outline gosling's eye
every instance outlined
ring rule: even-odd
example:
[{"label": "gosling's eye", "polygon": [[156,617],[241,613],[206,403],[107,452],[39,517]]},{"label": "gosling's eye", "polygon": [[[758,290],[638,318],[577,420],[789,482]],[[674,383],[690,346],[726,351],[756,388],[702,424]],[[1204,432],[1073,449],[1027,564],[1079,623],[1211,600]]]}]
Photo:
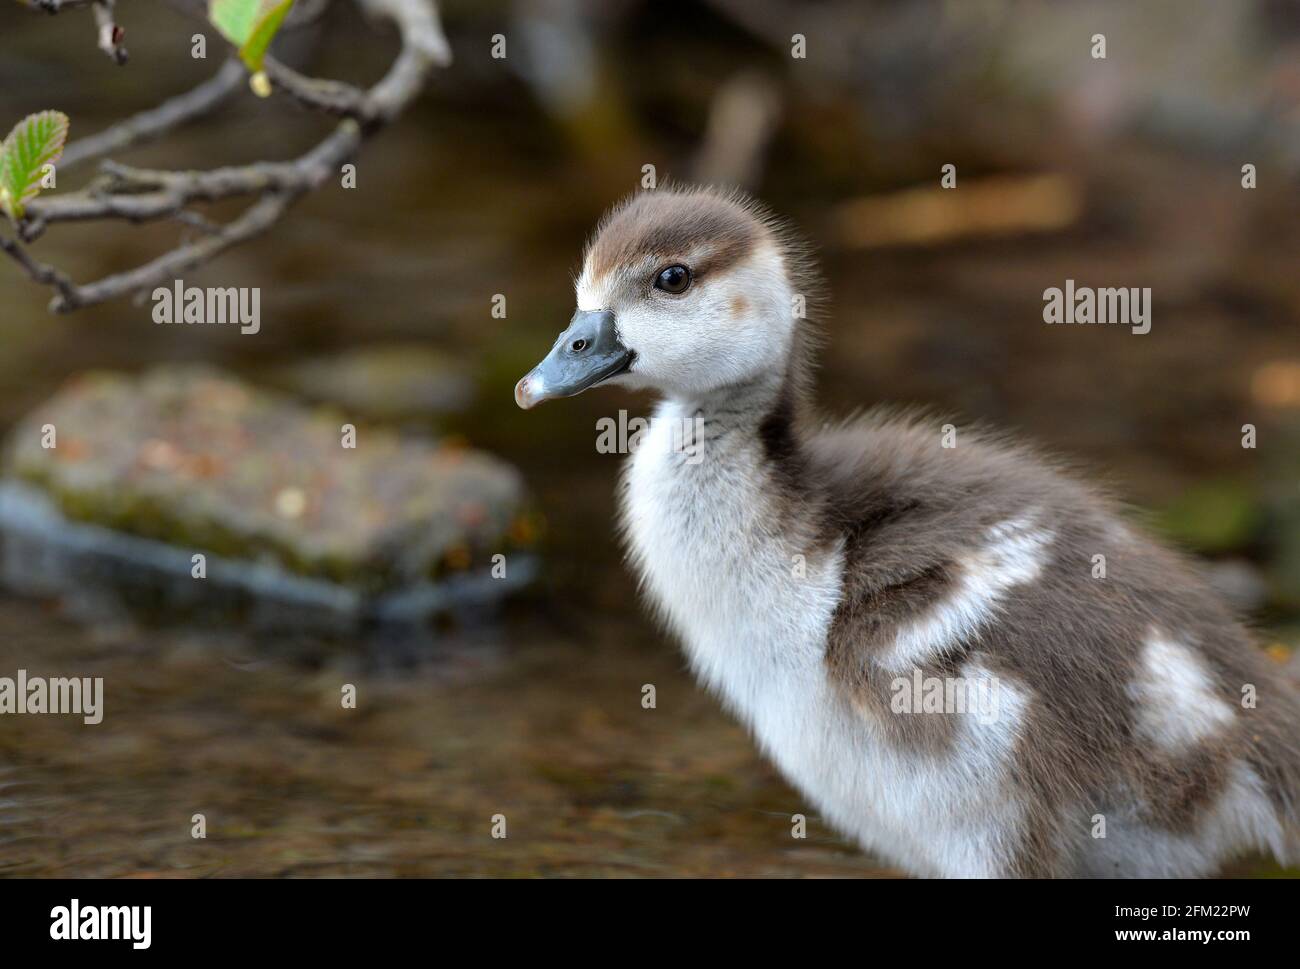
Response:
[{"label": "gosling's eye", "polygon": [[679,294],[683,292],[689,287],[691,280],[691,274],[687,267],[680,265],[673,265],[663,269],[657,274],[654,285],[656,288],[671,294]]}]

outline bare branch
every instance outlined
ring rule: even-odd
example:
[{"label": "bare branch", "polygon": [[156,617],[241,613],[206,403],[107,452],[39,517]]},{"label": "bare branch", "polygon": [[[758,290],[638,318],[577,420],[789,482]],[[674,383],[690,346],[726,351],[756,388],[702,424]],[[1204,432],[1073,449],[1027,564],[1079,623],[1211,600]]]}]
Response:
[{"label": "bare branch", "polygon": [[91,5],[95,0],[27,0],[27,5],[31,7],[53,15],[66,10],[86,7]]},{"label": "bare branch", "polygon": [[227,198],[273,192],[294,196],[317,188],[354,153],[362,138],[358,123],[348,120],[308,153],[292,161],[259,163],[201,171],[174,171],[139,169],[106,161],[102,166],[102,175],[85,190],[31,202],[19,234],[23,242],[35,241],[51,223],[111,219],[142,222],[174,217],[188,205],[198,202],[211,202]]},{"label": "bare branch", "polygon": [[60,299],[75,290],[75,285],[69,277],[52,267],[33,259],[22,244],[0,235],[0,247],[16,261],[35,282],[55,287]]},{"label": "bare branch", "polygon": [[289,95],[305,106],[332,115],[352,118],[364,124],[370,124],[375,120],[367,92],[347,83],[326,79],[318,79],[307,77],[280,63],[273,58],[267,57],[264,62],[264,70],[273,86]]},{"label": "bare branch", "polygon": [[188,92],[169,99],[158,106],[130,117],[97,134],[75,141],[67,147],[59,163],[59,169],[63,171],[91,159],[153,139],[190,120],[208,113],[223,103],[245,83],[246,74],[241,64],[233,59],[224,63],[217,73]]},{"label": "bare branch", "polygon": [[126,64],[129,58],[128,52],[123,43],[126,30],[114,21],[114,10],[115,0],[94,0],[92,8],[98,31],[98,47],[120,66]]},{"label": "bare branch", "polygon": [[19,0],[29,7],[53,15],[68,10],[91,6],[94,17],[97,34],[97,46],[119,65],[125,65],[128,59],[128,52],[123,44],[125,32],[123,28],[115,22],[113,13],[116,0]]},{"label": "bare branch", "polygon": [[402,51],[387,75],[370,90],[370,97],[380,110],[380,117],[390,121],[420,92],[430,66],[446,67],[452,63],[452,52],[438,20],[436,4],[431,0],[359,0],[362,7],[374,16],[388,20],[398,26],[401,35]]},{"label": "bare branch", "polygon": [[228,248],[263,233],[278,221],[296,198],[296,194],[273,192],[265,195],[234,220],[200,241],[181,246],[148,263],[128,272],[108,277],[95,283],[61,288],[51,303],[51,311],[65,312],[157,286],[209,260]]},{"label": "bare branch", "polygon": [[[357,0],[365,11],[398,26],[402,49],[386,75],[368,91],[339,82],[309,78],[267,59],[267,69],[276,87],[315,110],[345,118],[328,137],[297,159],[199,171],[149,170],[104,161],[100,175],[83,190],[30,202],[14,240],[0,238],[0,246],[32,279],[57,290],[50,309],[61,313],[154,287],[271,228],[301,196],[336,176],[366,138],[398,116],[420,92],[432,66],[450,63],[450,49],[440,27],[433,0]],[[203,238],[185,243],[138,268],[79,286],[57,270],[33,260],[24,247],[54,223],[107,219],[140,222],[171,218],[202,231]],[[241,67],[227,65],[206,84],[67,149],[73,164],[159,134],[221,102],[244,75]],[[243,196],[257,197],[243,213],[223,226],[189,209],[190,205]]]}]

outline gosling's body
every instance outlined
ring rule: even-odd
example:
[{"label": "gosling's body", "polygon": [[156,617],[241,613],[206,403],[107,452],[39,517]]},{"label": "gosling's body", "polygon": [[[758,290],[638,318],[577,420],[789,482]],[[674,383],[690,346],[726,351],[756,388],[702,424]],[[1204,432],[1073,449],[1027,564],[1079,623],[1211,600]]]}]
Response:
[{"label": "gosling's body", "polygon": [[[808,480],[824,480],[825,491],[788,492],[758,421],[737,416],[721,401],[662,404],[652,435],[631,459],[622,500],[629,547],[652,600],[683,642],[693,670],[752,731],[762,749],[835,827],[909,873],[946,876],[1089,875],[1187,876],[1213,873],[1224,859],[1251,849],[1286,853],[1287,798],[1295,783],[1292,727],[1260,712],[1238,714],[1241,684],[1257,684],[1268,707],[1291,702],[1235,623],[1215,609],[1211,593],[1105,511],[1096,498],[1021,455],[971,443],[943,453],[937,425],[869,421],[808,443]],[[893,711],[899,678],[910,687],[918,667],[925,678],[998,679],[996,716]],[[679,417],[704,417],[703,446],[712,458],[696,463],[671,445],[669,431]],[[1094,579],[1092,554],[1106,555],[1107,579]],[[854,450],[861,454],[860,474],[846,473]],[[842,520],[855,503],[871,511]]]},{"label": "gosling's body", "polygon": [[[1022,449],[958,430],[955,447],[943,447],[942,422],[878,414],[830,428],[814,422],[808,397],[809,341],[804,322],[788,313],[807,281],[803,258],[778,228],[743,200],[698,191],[637,196],[598,229],[578,283],[579,314],[610,313],[628,358],[602,380],[657,387],[666,396],[626,470],[621,508],[629,553],[653,604],[682,641],[694,673],[750,728],[762,749],[834,827],[907,872],[941,876],[1203,875],[1246,850],[1293,854],[1300,775],[1297,697],[1187,563],[1126,525],[1107,501]],[[985,687],[995,709],[913,709],[911,685],[931,681]],[[694,299],[645,296],[638,281],[650,268],[675,260],[690,265]]]}]

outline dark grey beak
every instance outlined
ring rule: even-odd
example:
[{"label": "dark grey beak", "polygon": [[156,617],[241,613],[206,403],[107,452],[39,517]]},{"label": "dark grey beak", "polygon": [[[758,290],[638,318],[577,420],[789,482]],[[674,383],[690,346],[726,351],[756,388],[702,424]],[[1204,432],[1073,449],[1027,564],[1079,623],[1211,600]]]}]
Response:
[{"label": "dark grey beak", "polygon": [[613,313],[605,310],[575,312],[569,326],[560,336],[547,356],[515,386],[515,400],[521,408],[528,409],[545,400],[575,395],[627,369],[634,356],[619,340]]}]

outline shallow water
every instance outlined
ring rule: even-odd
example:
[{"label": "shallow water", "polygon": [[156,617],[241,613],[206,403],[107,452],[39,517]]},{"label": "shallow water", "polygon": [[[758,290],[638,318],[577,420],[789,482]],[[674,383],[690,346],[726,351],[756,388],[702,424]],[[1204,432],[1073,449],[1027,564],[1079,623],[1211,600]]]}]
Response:
[{"label": "shallow water", "polygon": [[[66,670],[105,678],[105,722],[89,728],[73,717],[15,716],[0,736],[5,830],[2,871],[12,875],[194,876],[199,875],[642,875],[870,874],[874,866],[813,821],[806,841],[790,839],[791,815],[806,809],[754,755],[745,736],[690,684],[675,657],[633,622],[559,631],[531,616],[507,622],[486,640],[451,642],[438,662],[399,672],[368,668],[355,656],[334,656],[313,670],[249,655],[237,639],[216,634],[143,637],[103,627],[92,636],[30,604],[5,603],[9,635],[0,655],[0,669],[24,662],[50,676]],[[343,682],[357,686],[358,709],[341,710],[338,695]],[[191,816],[207,817],[207,840],[190,838]],[[657,709],[641,708],[643,683],[657,685]],[[505,815],[507,838],[492,839],[493,815]]]}]

